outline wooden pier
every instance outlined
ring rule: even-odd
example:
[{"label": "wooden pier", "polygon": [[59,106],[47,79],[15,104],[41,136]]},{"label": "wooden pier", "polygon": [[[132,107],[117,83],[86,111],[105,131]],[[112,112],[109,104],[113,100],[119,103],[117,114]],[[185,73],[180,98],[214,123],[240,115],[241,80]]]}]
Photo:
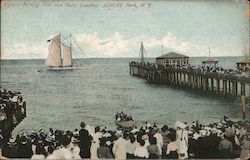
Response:
[{"label": "wooden pier", "polygon": [[200,69],[194,69],[191,67],[163,66],[150,63],[145,63],[131,62],[129,63],[130,71],[131,75],[140,77],[145,79],[153,83],[170,85],[179,87],[184,88],[196,89],[206,92],[210,92],[214,94],[221,95],[226,97],[229,96],[236,97],[243,96],[250,97],[250,77],[240,76],[228,73],[224,73],[204,71]]}]

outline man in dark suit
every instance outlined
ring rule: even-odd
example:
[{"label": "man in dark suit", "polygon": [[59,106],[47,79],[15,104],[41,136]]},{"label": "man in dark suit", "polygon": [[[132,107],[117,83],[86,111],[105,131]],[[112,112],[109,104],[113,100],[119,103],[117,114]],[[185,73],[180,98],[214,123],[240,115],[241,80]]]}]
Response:
[{"label": "man in dark suit", "polygon": [[92,136],[90,136],[88,130],[85,129],[85,125],[86,126],[84,122],[80,122],[82,123],[80,124],[81,128],[79,132],[79,140],[80,140],[79,144],[80,150],[80,154],[81,158],[90,158],[90,151]]}]

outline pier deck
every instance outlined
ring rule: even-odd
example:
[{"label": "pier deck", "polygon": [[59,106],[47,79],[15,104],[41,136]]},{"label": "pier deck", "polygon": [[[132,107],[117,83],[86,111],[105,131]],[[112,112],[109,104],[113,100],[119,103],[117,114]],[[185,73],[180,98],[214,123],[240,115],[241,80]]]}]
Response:
[{"label": "pier deck", "polygon": [[199,89],[203,91],[208,91],[217,93],[219,95],[228,96],[230,95],[235,97],[239,96],[243,96],[250,97],[250,79],[249,75],[243,75],[239,73],[236,73],[232,71],[224,70],[225,71],[208,70],[200,68],[196,68],[191,66],[165,66],[157,65],[153,63],[146,63],[130,62],[129,64],[130,70],[130,74],[134,76],[138,76],[147,80],[153,83],[171,85],[183,87],[187,87],[193,89]]}]

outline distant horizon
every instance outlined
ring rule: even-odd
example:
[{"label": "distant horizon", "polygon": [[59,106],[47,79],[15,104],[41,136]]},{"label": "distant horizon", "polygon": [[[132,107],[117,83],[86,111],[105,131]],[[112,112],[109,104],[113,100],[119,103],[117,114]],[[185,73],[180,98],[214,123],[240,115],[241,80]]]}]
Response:
[{"label": "distant horizon", "polygon": [[[136,59],[140,59],[140,57],[90,57],[78,58],[74,58],[73,56],[73,60],[76,59],[132,59],[132,58]],[[0,60],[46,60],[46,58],[32,58],[16,59],[1,59],[0,57]],[[238,57],[247,58],[250,56],[245,56],[239,55],[241,56],[214,56],[211,58],[222,58],[226,57],[231,58]],[[190,56],[192,57],[188,57],[191,58],[208,58],[208,56]],[[143,57],[146,59],[156,58],[158,57]]]}]

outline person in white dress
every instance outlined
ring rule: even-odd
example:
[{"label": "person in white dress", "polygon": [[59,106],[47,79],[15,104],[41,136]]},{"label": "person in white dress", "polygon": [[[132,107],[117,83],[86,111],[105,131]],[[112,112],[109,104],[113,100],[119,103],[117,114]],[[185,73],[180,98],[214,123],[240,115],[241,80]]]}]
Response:
[{"label": "person in white dress", "polygon": [[69,145],[69,150],[71,151],[72,155],[72,159],[81,159],[80,154],[80,147],[78,145],[79,141],[80,143],[79,139],[78,139],[73,136],[71,139],[71,143]]},{"label": "person in white dress", "polygon": [[188,126],[178,121],[175,123],[176,131],[177,129],[176,134],[176,141],[178,148],[177,153],[178,151],[178,159],[184,159],[188,158],[188,129],[187,131]]},{"label": "person in white dress", "polygon": [[92,134],[93,139],[92,142],[90,150],[91,156],[90,158],[94,160],[98,159],[97,150],[100,145],[100,140],[98,139],[102,138],[102,134],[103,135],[100,131],[100,127],[98,126],[96,127],[95,128],[95,133]]},{"label": "person in white dress", "polygon": [[161,157],[162,153],[163,141],[163,137],[161,133],[160,135],[160,131],[158,128],[157,131],[154,135],[154,136],[157,140],[157,145],[159,149],[159,152],[161,153],[159,153]]}]

